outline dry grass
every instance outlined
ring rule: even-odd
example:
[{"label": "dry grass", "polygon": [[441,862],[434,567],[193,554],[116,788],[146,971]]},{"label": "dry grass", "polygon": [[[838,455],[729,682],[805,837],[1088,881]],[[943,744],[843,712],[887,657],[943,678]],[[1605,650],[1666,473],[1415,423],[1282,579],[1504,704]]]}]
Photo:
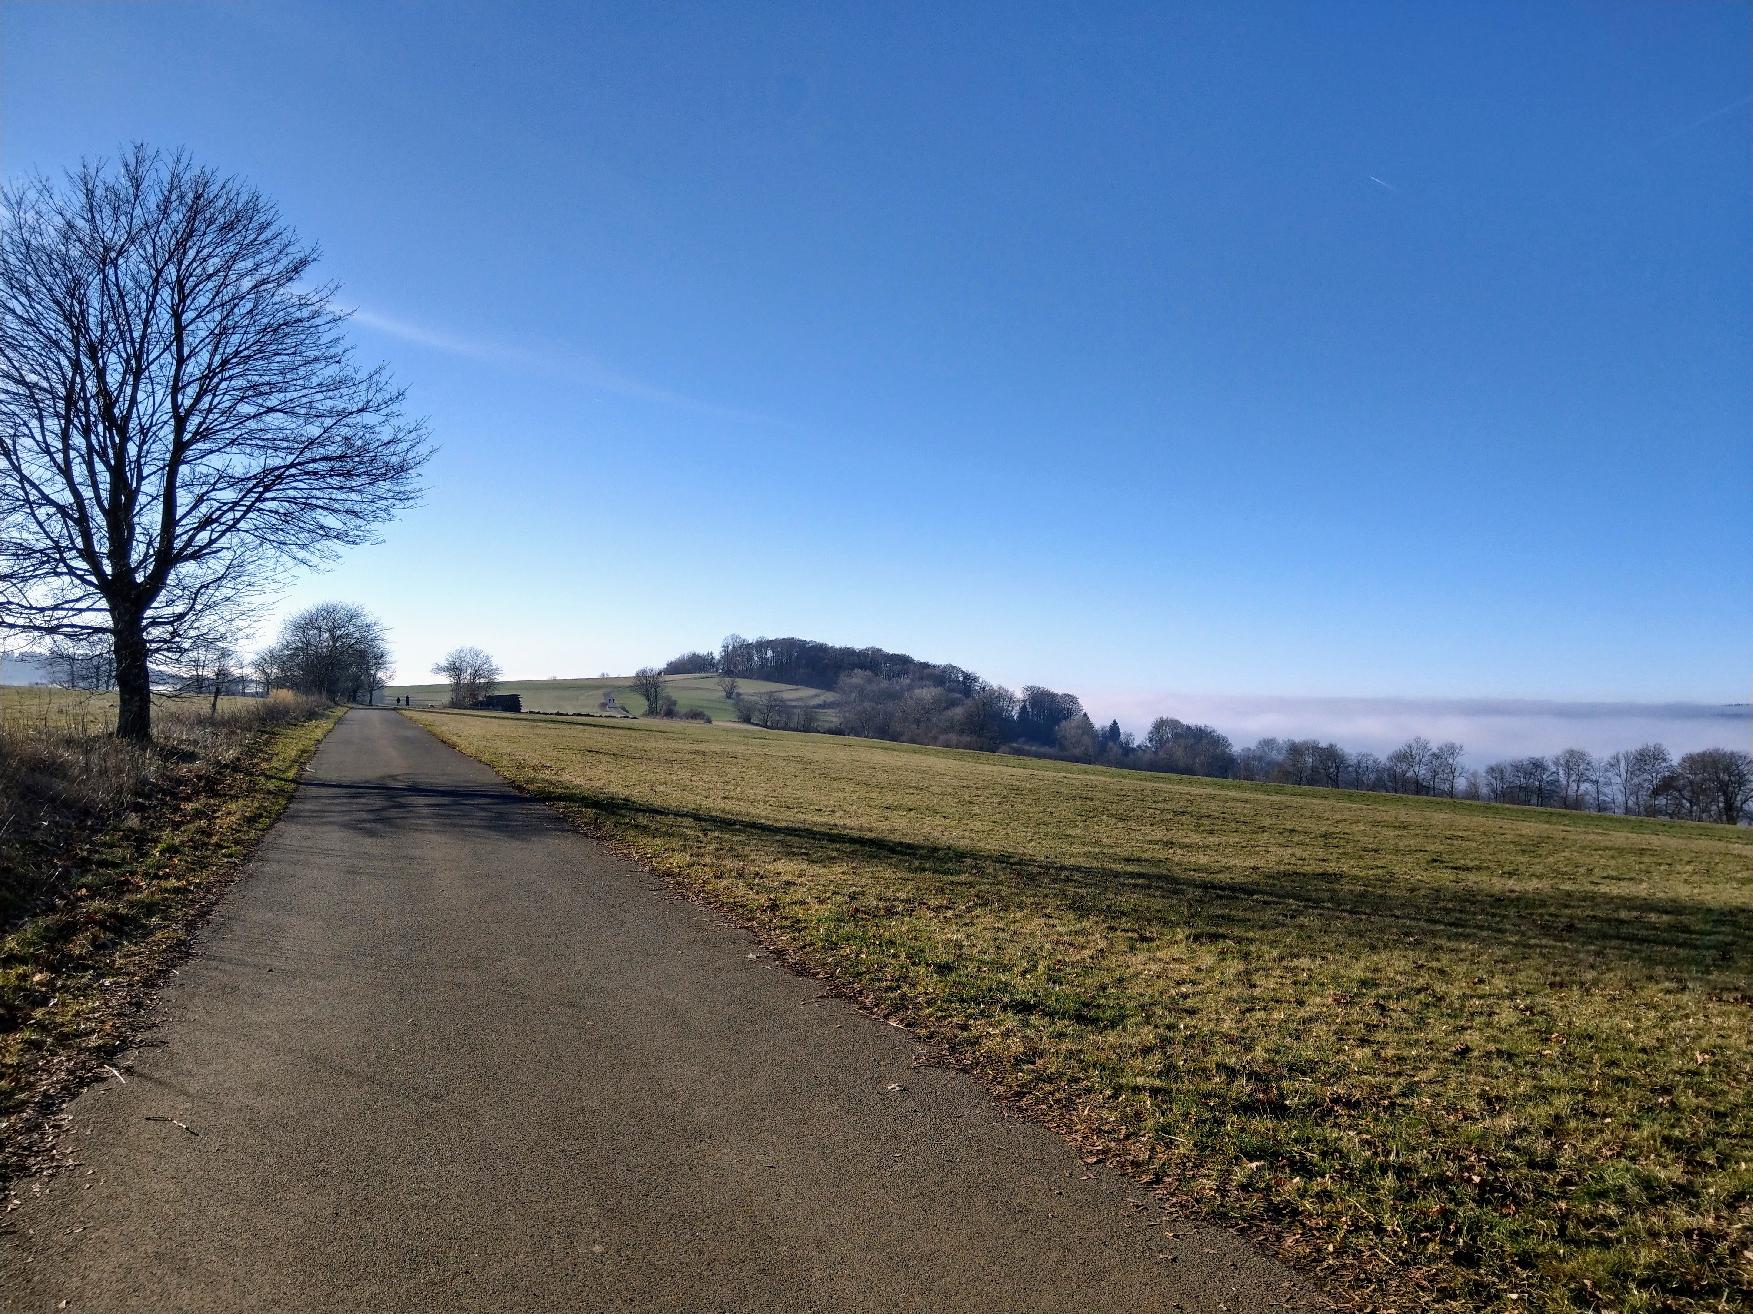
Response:
[{"label": "dry grass", "polygon": [[128,1017],[159,968],[185,943],[189,928],[292,794],[293,777],[339,714],[309,700],[286,697],[233,700],[210,719],[206,703],[170,703],[156,710],[158,741],[150,751],[119,742],[108,733],[114,708],[86,695],[10,690],[0,710],[0,1150],[0,1175],[22,1167],[43,1133],[45,1112],[92,1073],[126,1035]]},{"label": "dry grass", "polygon": [[60,859],[72,840],[123,819],[132,809],[149,804],[160,782],[178,783],[191,771],[224,773],[253,748],[260,731],[311,719],[322,709],[315,701],[282,692],[266,699],[224,698],[214,713],[207,699],[157,698],[154,713],[155,742],[150,750],[114,738],[115,696],[35,688],[0,688],[0,929],[8,926],[45,899],[60,898],[78,873]]},{"label": "dry grass", "polygon": [[1753,914],[1748,899],[1753,836],[1734,829],[1159,776],[837,738],[469,714],[416,713],[414,718],[762,931],[775,944],[943,1046],[1096,1151],[1151,1180],[1177,1203],[1244,1227],[1360,1305],[1403,1310],[1699,1311],[1747,1308],[1753,1297]]}]

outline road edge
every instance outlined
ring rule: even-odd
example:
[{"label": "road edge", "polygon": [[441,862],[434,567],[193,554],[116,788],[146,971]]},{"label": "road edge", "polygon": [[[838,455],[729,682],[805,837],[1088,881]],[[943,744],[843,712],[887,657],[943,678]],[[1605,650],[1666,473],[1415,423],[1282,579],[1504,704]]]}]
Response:
[{"label": "road edge", "polygon": [[[66,1108],[98,1080],[127,1080],[113,1060],[158,1024],[157,1001],[166,976],[198,949],[200,935],[230,891],[247,875],[250,864],[296,794],[302,773],[349,708],[339,707],[309,721],[269,731],[247,764],[240,766],[234,778],[251,784],[228,802],[243,812],[218,834],[180,852],[176,861],[206,864],[194,888],[177,897],[162,924],[142,939],[116,943],[107,976],[81,985],[92,1006],[77,1032],[52,1037],[12,1083],[18,1104],[0,1120],[0,1212],[9,1213],[16,1207],[14,1188],[23,1180],[65,1167],[60,1138],[67,1124]],[[142,845],[181,834],[175,825],[142,840]],[[27,1018],[17,1030],[29,1029],[34,1018]]]},{"label": "road edge", "polygon": [[537,792],[408,713],[478,715],[516,719],[516,714],[456,712],[451,709],[415,708],[399,713],[456,753],[491,770],[519,794],[553,813],[571,830],[600,845],[674,897],[695,906],[723,924],[753,937],[785,971],[815,984],[869,1018],[900,1030],[916,1047],[914,1066],[935,1066],[970,1077],[1009,1116],[1025,1119],[1064,1141],[1087,1166],[1098,1167],[1147,1191],[1162,1211],[1191,1227],[1222,1233],[1242,1243],[1262,1261],[1280,1267],[1301,1285],[1311,1308],[1367,1314],[1379,1306],[1332,1288],[1331,1274],[1319,1275],[1279,1254],[1270,1228],[1247,1228],[1188,1209],[1188,1201],[1175,1194],[1112,1143],[1090,1133],[1054,1103],[1025,1096],[1005,1083],[1002,1074],[970,1060],[911,1026],[906,1016],[876,995],[858,989],[808,960],[781,938],[681,878],[652,865],[638,850],[619,840],[599,822]]}]

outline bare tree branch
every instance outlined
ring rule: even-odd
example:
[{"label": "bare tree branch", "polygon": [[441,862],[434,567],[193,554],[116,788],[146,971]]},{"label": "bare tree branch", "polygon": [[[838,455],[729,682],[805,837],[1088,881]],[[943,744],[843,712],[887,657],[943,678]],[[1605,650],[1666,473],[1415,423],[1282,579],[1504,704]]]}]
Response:
[{"label": "bare tree branch", "polygon": [[0,628],[54,636],[110,635],[121,699],[118,733],[150,737],[147,656],[210,643],[278,567],[321,563],[342,546],[370,542],[378,526],[418,499],[417,473],[430,454],[423,425],[403,417],[403,396],[382,368],[360,369],[344,337],[345,316],[333,308],[334,287],[308,281],[318,253],[297,240],[265,197],[238,181],[138,146],[118,161],[87,164],[58,186],[37,178],[5,193],[0,225]]}]

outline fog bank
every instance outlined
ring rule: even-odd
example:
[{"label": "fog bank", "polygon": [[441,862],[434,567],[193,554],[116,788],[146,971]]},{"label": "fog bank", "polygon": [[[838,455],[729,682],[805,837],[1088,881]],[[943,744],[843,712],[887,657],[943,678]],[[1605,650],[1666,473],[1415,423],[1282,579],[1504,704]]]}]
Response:
[{"label": "fog bank", "polygon": [[1241,747],[1265,736],[1329,739],[1350,750],[1388,751],[1416,735],[1463,744],[1469,764],[1479,766],[1499,758],[1553,753],[1574,746],[1602,755],[1647,742],[1660,742],[1676,755],[1706,747],[1748,748],[1753,735],[1753,709],[1747,704],[1585,702],[1503,699],[1403,699],[1339,697],[1289,697],[1163,693],[1096,695],[1085,700],[1098,724],[1114,718],[1140,735],[1158,714],[1211,724]]}]

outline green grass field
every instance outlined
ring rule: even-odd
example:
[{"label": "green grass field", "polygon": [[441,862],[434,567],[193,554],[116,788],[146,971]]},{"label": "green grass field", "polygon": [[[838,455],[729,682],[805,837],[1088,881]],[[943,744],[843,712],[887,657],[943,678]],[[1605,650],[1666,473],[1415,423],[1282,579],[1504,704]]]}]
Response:
[{"label": "green grass field", "polygon": [[761,931],[772,944],[938,1044],[1097,1154],[1153,1182],[1176,1204],[1237,1224],[1362,1308],[1618,1311],[1746,1309],[1753,1298],[1753,912],[1748,903],[1753,834],[1725,828],[1154,775],[831,737],[639,722],[576,721],[460,713],[414,713],[421,723]]},{"label": "green grass field", "polygon": [[[629,677],[503,681],[496,692],[520,694],[526,712],[596,712],[604,690],[612,691],[620,705],[637,715],[644,714],[644,702],[637,694]],[[680,711],[699,710],[719,721],[735,721],[735,711],[722,692],[714,675],[665,676],[666,689],[676,698]],[[763,681],[748,680],[740,682],[741,692],[753,698],[772,691],[788,702],[810,705],[823,709],[823,723],[832,722],[831,694],[823,690]],[[436,683],[389,686],[382,697],[412,696],[416,704],[442,705],[449,697],[448,685]]]}]

